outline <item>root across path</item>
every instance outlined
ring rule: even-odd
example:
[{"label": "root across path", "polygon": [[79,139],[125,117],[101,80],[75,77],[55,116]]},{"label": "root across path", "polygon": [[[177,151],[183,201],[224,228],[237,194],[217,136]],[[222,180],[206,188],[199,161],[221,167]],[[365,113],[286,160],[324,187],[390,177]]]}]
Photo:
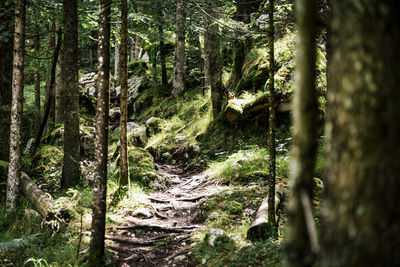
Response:
[{"label": "root across path", "polygon": [[190,255],[194,245],[191,237],[193,233],[202,229],[201,221],[201,213],[200,206],[206,197],[218,191],[218,189],[213,183],[209,182],[207,175],[203,172],[191,173],[176,166],[168,165],[157,165],[159,173],[165,176],[169,176],[174,182],[170,187],[149,194],[146,204],[153,210],[152,214],[148,216],[142,216],[148,218],[139,218],[131,216],[125,217],[125,223],[114,228],[112,232],[107,232],[106,239],[112,242],[107,242],[107,250],[112,253],[117,257],[117,266],[191,266]]}]

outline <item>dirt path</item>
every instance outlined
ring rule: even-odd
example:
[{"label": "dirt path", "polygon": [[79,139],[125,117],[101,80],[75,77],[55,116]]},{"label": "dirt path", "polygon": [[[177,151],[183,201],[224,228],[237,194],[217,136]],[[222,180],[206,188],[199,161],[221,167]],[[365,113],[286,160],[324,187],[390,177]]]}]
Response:
[{"label": "dirt path", "polygon": [[165,165],[157,165],[159,173],[165,177],[169,182],[170,186],[163,190],[156,191],[150,194],[147,199],[147,213],[151,210],[151,214],[147,214],[145,208],[143,216],[148,218],[139,218],[128,216],[125,218],[127,223],[118,227],[111,233],[107,233],[106,238],[112,241],[110,245],[107,246],[107,250],[115,254],[118,259],[117,264],[119,266],[193,266],[190,262],[190,253],[192,249],[193,242],[190,237],[194,232],[202,229],[201,223],[200,204],[204,201],[205,197],[217,191],[215,185],[209,182],[204,172],[183,170],[177,166]]}]

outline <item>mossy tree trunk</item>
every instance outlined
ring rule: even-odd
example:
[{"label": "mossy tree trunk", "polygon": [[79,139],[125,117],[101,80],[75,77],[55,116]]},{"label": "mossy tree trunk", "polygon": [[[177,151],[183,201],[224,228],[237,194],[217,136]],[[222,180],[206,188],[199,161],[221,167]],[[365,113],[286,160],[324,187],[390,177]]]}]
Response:
[{"label": "mossy tree trunk", "polygon": [[[116,39],[114,43],[115,54],[114,61],[114,80],[117,81],[117,84],[120,84],[120,44],[118,40]],[[121,30],[122,32],[122,29]]]},{"label": "mossy tree trunk", "polygon": [[95,153],[96,163],[96,167],[94,175],[93,192],[93,199],[94,203],[93,210],[90,250],[88,266],[95,267],[104,265],[104,242],[106,218],[106,203],[107,185],[108,137],[109,95],[110,51],[110,26],[111,0],[100,0],[99,28],[98,61],[98,90],[97,103]]},{"label": "mossy tree trunk", "polygon": [[120,111],[121,112],[120,119],[120,141],[121,145],[120,162],[120,174],[119,187],[128,185],[129,179],[128,156],[127,126],[128,106],[127,100],[128,88],[128,71],[127,67],[128,59],[128,37],[127,12],[128,14],[127,0],[122,0],[121,3],[121,33],[120,56],[120,78],[121,88]]},{"label": "mossy tree trunk", "polygon": [[[222,87],[222,79],[221,75],[222,73],[220,59],[220,50],[219,29],[218,25],[211,17],[206,14],[205,17],[205,22],[206,28],[204,44],[205,50],[204,52],[205,56],[205,75],[206,87],[209,83],[211,90],[211,94],[213,117],[216,118],[221,112],[223,92]],[[215,18],[216,14],[213,13],[218,7],[217,1],[207,0],[206,2],[207,10],[211,16]]]},{"label": "mossy tree trunk", "polygon": [[297,33],[296,76],[296,89],[294,92],[294,109],[293,116],[294,124],[293,129],[294,141],[292,149],[292,157],[290,179],[290,197],[288,209],[289,221],[287,243],[287,261],[289,266],[312,266],[318,251],[318,246],[316,238],[316,232],[311,208],[312,204],[311,200],[312,194],[315,159],[317,144],[317,121],[318,107],[315,81],[316,65],[316,49],[315,45],[316,27],[315,22],[316,4],[316,0],[300,0],[296,2],[298,35]]},{"label": "mossy tree trunk", "polygon": [[185,7],[185,2],[182,0],[177,0],[176,15],[176,37],[175,44],[174,67],[173,90],[173,95],[180,95],[184,92],[185,88],[184,80],[185,66],[185,31],[186,33],[185,24],[186,20]]},{"label": "mossy tree trunk", "polygon": [[17,0],[15,4],[14,33],[13,69],[12,78],[12,94],[11,115],[9,160],[7,184],[6,208],[7,214],[11,214],[16,211],[17,204],[17,200],[19,193],[19,185],[21,173],[21,137],[22,131],[21,127],[23,107],[24,72],[24,61],[25,39],[25,31],[26,11],[25,0]]},{"label": "mossy tree trunk", "polygon": [[80,182],[80,141],[79,122],[80,118],[79,107],[78,65],[78,27],[77,0],[64,0],[63,8],[64,16],[64,32],[63,61],[62,59],[63,67],[63,89],[65,93],[63,101],[68,108],[64,109],[64,158],[61,185],[64,189],[75,185]]},{"label": "mossy tree trunk", "polygon": [[275,139],[276,133],[276,101],[274,83],[275,68],[274,51],[274,21],[273,17],[274,13],[274,0],[270,0],[270,5],[268,14],[269,18],[268,47],[269,45],[269,82],[268,86],[269,94],[269,135],[268,139],[269,161],[269,176],[268,209],[268,220],[272,237],[277,237],[278,231],[275,215],[275,195],[276,173],[276,143]]},{"label": "mossy tree trunk", "polygon": [[13,52],[13,35],[14,27],[9,27],[9,25],[13,25],[13,14],[12,10],[13,6],[10,1],[0,1],[0,6],[5,12],[3,16],[0,16],[0,33],[4,40],[0,42],[0,92],[0,111],[2,115],[0,118],[0,159],[5,161],[9,159],[9,142],[10,118],[12,87]]},{"label": "mossy tree trunk", "polygon": [[399,88],[400,80],[400,20],[397,1],[343,0],[332,2],[331,47],[328,99],[329,107],[326,125],[325,199],[321,213],[323,217],[322,236],[323,251],[320,266],[400,266],[400,208],[399,204],[400,174],[400,92]]}]

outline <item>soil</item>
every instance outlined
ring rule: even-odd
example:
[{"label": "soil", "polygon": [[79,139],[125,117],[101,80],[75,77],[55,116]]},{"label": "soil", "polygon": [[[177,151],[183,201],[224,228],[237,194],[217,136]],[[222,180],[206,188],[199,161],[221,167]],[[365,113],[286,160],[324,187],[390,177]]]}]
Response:
[{"label": "soil", "polygon": [[166,189],[157,191],[150,193],[147,199],[148,213],[142,216],[147,218],[139,218],[128,215],[125,218],[126,223],[117,227],[106,235],[107,243],[107,250],[115,255],[118,266],[195,266],[196,264],[191,256],[194,243],[191,237],[197,231],[203,229],[202,224],[201,211],[200,207],[206,197],[218,191],[217,186],[210,181],[204,172],[197,170],[184,170],[178,166],[168,165],[157,165],[159,173],[168,178],[170,185]]}]

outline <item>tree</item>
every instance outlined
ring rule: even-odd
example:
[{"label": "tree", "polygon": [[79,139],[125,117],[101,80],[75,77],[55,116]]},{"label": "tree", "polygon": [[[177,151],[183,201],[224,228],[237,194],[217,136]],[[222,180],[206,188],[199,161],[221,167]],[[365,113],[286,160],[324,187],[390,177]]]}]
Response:
[{"label": "tree", "polygon": [[179,95],[183,93],[185,88],[184,80],[185,62],[185,22],[186,18],[185,9],[185,2],[182,0],[177,0],[176,15],[176,29],[175,52],[174,69],[173,88],[173,92],[172,90],[173,95]]},{"label": "tree", "polygon": [[0,18],[0,39],[1,37],[0,46],[0,89],[0,112],[3,116],[0,116],[0,160],[8,160],[9,156],[10,118],[12,87],[13,53],[13,32],[14,30],[12,6],[11,1],[0,1],[0,10],[2,10]]},{"label": "tree", "polygon": [[64,19],[64,47],[62,64],[63,62],[63,86],[64,94],[63,101],[66,107],[69,107],[64,110],[64,162],[61,183],[62,188],[67,188],[78,184],[80,180],[80,156],[79,109],[79,97],[78,74],[78,23],[77,0],[65,0],[63,5]]},{"label": "tree", "polygon": [[268,14],[269,16],[269,30],[268,34],[269,56],[269,85],[268,83],[269,91],[269,137],[268,141],[269,155],[269,182],[268,205],[268,220],[270,225],[270,229],[273,234],[277,237],[277,227],[275,215],[275,195],[276,173],[276,144],[275,140],[276,126],[276,105],[274,83],[275,68],[274,55],[274,21],[273,17],[274,13],[274,0],[270,0],[270,5]]},{"label": "tree", "polygon": [[127,125],[128,109],[127,97],[128,91],[128,71],[127,67],[128,61],[128,28],[127,17],[128,11],[127,0],[121,0],[121,19],[122,23],[121,28],[121,34],[120,57],[120,70],[121,94],[120,109],[121,113],[120,120],[120,141],[121,145],[120,164],[120,180],[119,185],[124,186],[128,185],[129,178],[128,157]]},{"label": "tree", "polygon": [[164,31],[163,27],[164,21],[164,16],[162,4],[158,2],[158,20],[159,40],[159,46],[161,65],[161,75],[162,85],[167,85],[168,83],[167,71],[166,66],[166,48],[164,42],[165,37],[164,36]]},{"label": "tree", "polygon": [[211,93],[213,116],[215,118],[219,115],[221,111],[222,101],[222,83],[221,72],[220,53],[219,28],[213,18],[217,17],[213,13],[218,6],[216,1],[211,0],[207,0],[206,3],[208,13],[204,15],[206,30],[204,39],[205,69],[205,76],[206,86],[211,86]]},{"label": "tree", "polygon": [[311,209],[311,202],[313,183],[313,174],[317,144],[317,120],[318,108],[315,83],[316,67],[315,37],[316,33],[315,20],[316,4],[314,0],[302,0],[296,2],[298,37],[296,60],[296,86],[294,98],[294,110],[293,115],[294,125],[293,129],[294,141],[292,151],[293,158],[291,164],[291,171],[290,178],[291,192],[288,210],[289,224],[288,228],[287,247],[288,253],[287,257],[289,265],[296,266],[311,266],[318,251],[318,245],[316,239],[316,234],[313,217]]},{"label": "tree", "polygon": [[398,204],[400,181],[400,126],[399,122],[400,112],[400,55],[398,51],[400,44],[400,19],[397,13],[398,1],[344,0],[332,2],[331,43],[328,90],[328,100],[329,106],[326,124],[325,198],[322,210],[322,245],[321,266],[400,266],[399,248],[400,244],[400,208]]},{"label": "tree", "polygon": [[96,138],[95,142],[96,146],[95,154],[96,162],[96,168],[94,177],[93,192],[94,204],[93,208],[92,227],[89,261],[88,266],[102,266],[104,263],[104,243],[106,216],[107,171],[108,139],[108,124],[109,102],[109,83],[110,61],[110,26],[111,0],[100,0],[99,31],[98,37],[99,41],[98,50],[98,90],[97,105],[96,128]]},{"label": "tree", "polygon": [[22,132],[21,127],[23,107],[24,72],[25,33],[25,27],[26,11],[25,0],[17,0],[15,4],[15,17],[14,42],[12,84],[12,96],[11,115],[10,138],[10,149],[7,184],[7,190],[6,209],[8,214],[15,212],[17,204],[17,200],[19,193],[19,182],[21,174],[21,136]]}]

